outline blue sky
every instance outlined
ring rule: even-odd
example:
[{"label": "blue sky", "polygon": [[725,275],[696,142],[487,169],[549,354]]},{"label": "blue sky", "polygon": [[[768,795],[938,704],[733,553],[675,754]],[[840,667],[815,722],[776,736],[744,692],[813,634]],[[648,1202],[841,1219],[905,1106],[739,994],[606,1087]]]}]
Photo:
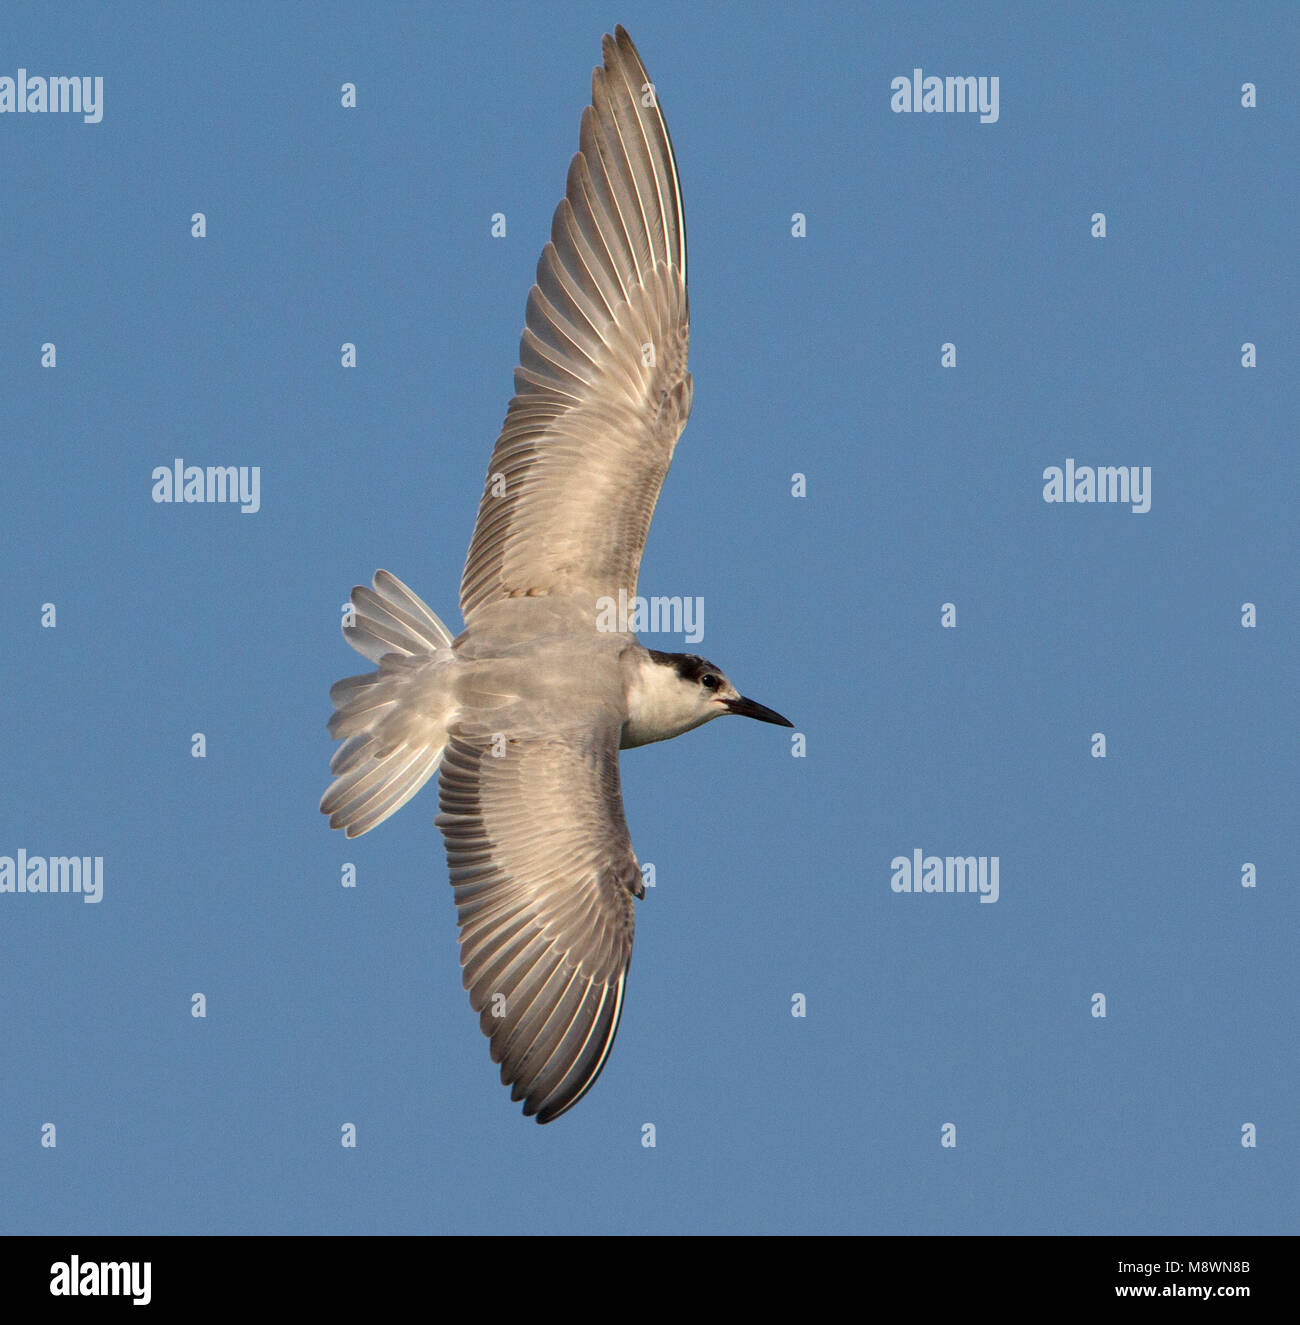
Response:
[{"label": "blue sky", "polygon": [[[455,1232],[1278,1233],[1297,1229],[1296,459],[1295,14],[1293,6],[626,5],[7,6],[0,20],[0,74],[102,75],[103,119],[0,114],[0,434],[5,474],[2,855],[103,856],[104,900],[0,893],[0,1230],[7,1232]],[[632,842],[657,879],[643,904],[621,1033],[602,1079],[573,1113],[541,1129],[508,1102],[459,983],[453,909],[430,788],[374,833],[348,844],[315,809],[327,780],[329,684],[364,667],[338,636],[348,588],[389,567],[457,627],[456,590],[487,458],[505,411],[528,287],[573,150],[602,33],[624,22],[654,77],[679,157],[690,243],[694,409],[652,527],[640,590],[705,599],[704,653],[804,734],[804,759],[780,728],[728,721],[622,759]],[[261,508],[152,502],[152,471],[174,461],[259,467]],[[890,861],[914,852],[999,858],[999,899],[893,892]],[[922,74],[999,77],[999,119],[890,111],[891,79]],[[1151,509],[1043,501],[1043,470],[1066,464],[1150,467]]]}]

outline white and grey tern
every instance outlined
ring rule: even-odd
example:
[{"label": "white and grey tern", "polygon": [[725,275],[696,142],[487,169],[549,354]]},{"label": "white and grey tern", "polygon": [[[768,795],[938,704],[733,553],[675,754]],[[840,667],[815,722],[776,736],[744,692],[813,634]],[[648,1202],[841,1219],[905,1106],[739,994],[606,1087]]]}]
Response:
[{"label": "white and grey tern", "polygon": [[566,185],[529,295],[513,397],[492,456],[459,592],[465,628],[457,638],[411,590],[386,570],[353,590],[343,636],[379,670],[342,680],[331,689],[334,779],[319,806],[351,838],[392,816],[439,769],[439,817],[458,914],[463,981],[511,1096],[542,1124],[566,1112],[590,1089],[607,1060],[618,1026],[632,949],[635,899],[645,894],[620,800],[619,750],[674,737],[728,713],[791,727],[783,716],[741,695],[719,668],[699,656],[649,651],[627,630],[610,630],[600,600],[632,603],[651,515],[691,406],[686,240],[681,192],[669,134],[652,84],[631,39],[621,27],[605,38]]}]

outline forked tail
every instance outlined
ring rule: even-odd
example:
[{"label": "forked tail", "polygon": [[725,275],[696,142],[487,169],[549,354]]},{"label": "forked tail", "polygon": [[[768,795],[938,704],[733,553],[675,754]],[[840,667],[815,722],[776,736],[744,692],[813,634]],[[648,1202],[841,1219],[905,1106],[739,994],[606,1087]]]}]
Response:
[{"label": "forked tail", "polygon": [[445,747],[452,699],[448,682],[452,635],[431,610],[396,577],[381,569],[373,576],[373,588],[355,587],[351,596],[352,611],[343,620],[343,634],[352,647],[378,665],[378,671],[338,681],[329,692],[336,710],[328,726],[333,737],[344,740],[330,761],[334,780],[320,801],[320,812],[329,815],[331,828],[343,828],[350,839],[371,830],[405,804],[437,770]]}]

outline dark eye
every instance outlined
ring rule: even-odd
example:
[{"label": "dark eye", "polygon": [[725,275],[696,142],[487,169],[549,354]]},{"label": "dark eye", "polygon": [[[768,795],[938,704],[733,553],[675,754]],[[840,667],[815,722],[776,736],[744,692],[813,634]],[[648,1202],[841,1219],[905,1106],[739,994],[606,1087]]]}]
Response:
[{"label": "dark eye", "polygon": [[702,677],[702,685],[709,690],[717,690],[721,683],[720,678],[713,674],[707,674]]}]

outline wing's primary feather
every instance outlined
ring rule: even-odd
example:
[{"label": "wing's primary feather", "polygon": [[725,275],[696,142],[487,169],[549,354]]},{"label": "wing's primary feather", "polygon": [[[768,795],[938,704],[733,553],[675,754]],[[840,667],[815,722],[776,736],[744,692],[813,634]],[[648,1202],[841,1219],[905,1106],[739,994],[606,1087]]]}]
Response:
[{"label": "wing's primary feather", "polygon": [[594,70],[592,104],[582,112],[580,142],[529,297],[512,402],[494,450],[461,584],[461,606],[467,625],[484,606],[508,597],[551,595],[615,597],[620,588],[634,596],[641,557],[654,506],[691,405],[685,227],[680,188],[670,139],[655,90],[626,31],[603,38],[603,66]]},{"label": "wing's primary feather", "polygon": [[[438,826],[443,833],[458,912],[464,985],[514,1100],[524,1100],[524,1113],[545,1124],[573,1106],[592,1085],[604,1065],[617,1030],[633,940],[633,899],[644,891],[623,814],[618,774],[618,724],[613,719],[560,732],[516,736],[454,729],[440,771]],[[493,738],[505,740],[503,753]]]}]

